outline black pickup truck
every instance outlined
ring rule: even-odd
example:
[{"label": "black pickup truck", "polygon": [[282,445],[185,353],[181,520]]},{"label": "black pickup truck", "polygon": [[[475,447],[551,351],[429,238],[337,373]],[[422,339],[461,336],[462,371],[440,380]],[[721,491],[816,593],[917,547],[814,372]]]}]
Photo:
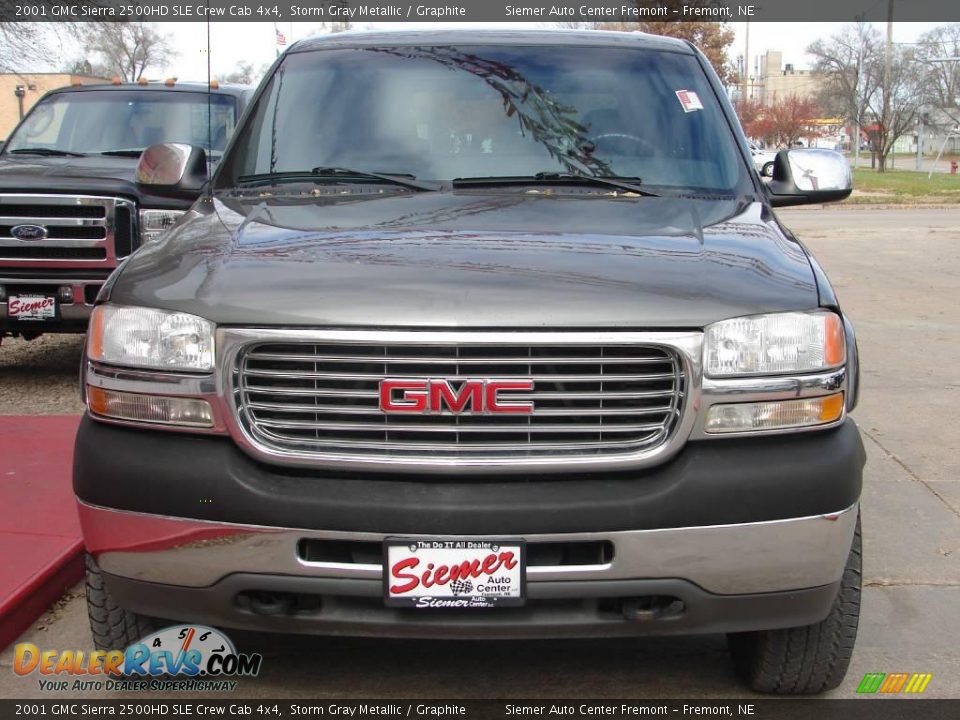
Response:
[{"label": "black pickup truck", "polygon": [[98,291],[111,271],[138,247],[154,239],[188,209],[199,193],[195,191],[159,190],[134,182],[138,159],[145,147],[162,141],[202,146],[213,163],[219,158],[252,91],[249,87],[167,81],[160,83],[121,83],[67,87],[46,93],[17,127],[0,152],[0,341],[5,334],[33,338],[45,332],[84,332]]},{"label": "black pickup truck", "polygon": [[[804,148],[779,152],[769,181],[760,178],[726,94],[705,57],[686,41],[630,33],[437,31],[353,34],[301,41],[287,51],[264,81],[204,194],[165,237],[140,249],[108,280],[93,312],[84,366],[87,413],[77,433],[74,484],[88,555],[88,597],[93,638],[100,649],[127,647],[163,619],[242,629],[332,635],[503,639],[726,632],[736,667],[752,688],[769,692],[814,694],[840,684],[854,648],[860,599],[859,502],[864,453],[857,427],[858,357],[854,331],[818,262],[778,219],[775,207],[840,200],[851,193],[851,168],[835,153]],[[155,187],[197,190],[196,150],[160,145],[141,158]]]}]

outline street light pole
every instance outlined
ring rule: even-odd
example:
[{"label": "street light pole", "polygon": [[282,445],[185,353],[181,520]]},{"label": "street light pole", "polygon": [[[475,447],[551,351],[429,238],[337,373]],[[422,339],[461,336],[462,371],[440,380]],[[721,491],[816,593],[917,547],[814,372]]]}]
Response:
[{"label": "street light pole", "polygon": [[24,108],[24,99],[26,92],[25,86],[21,85],[17,85],[14,92],[15,96],[17,97],[18,103],[19,120],[22,121],[25,113]]},{"label": "street light pole", "polygon": [[[893,18],[894,0],[888,0],[887,29],[883,83],[883,104],[881,124],[883,142],[885,145],[888,135],[888,124],[890,109],[890,93],[893,35]],[[881,170],[885,170],[885,164],[886,155],[881,154]],[[884,148],[880,147],[882,153]]]},{"label": "street light pole", "polygon": [[923,115],[924,99],[922,94],[918,113],[917,136],[916,167],[916,172],[921,172],[923,163],[923,133],[924,129],[923,124]]}]

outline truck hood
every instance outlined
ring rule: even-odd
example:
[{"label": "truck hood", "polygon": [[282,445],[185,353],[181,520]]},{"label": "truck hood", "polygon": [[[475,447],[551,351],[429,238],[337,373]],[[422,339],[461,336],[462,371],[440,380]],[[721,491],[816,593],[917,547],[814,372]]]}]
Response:
[{"label": "truck hood", "polygon": [[4,154],[0,159],[0,182],[4,185],[21,182],[32,182],[41,183],[50,178],[117,179],[133,183],[138,158],[106,156],[68,157],[54,157]]},{"label": "truck hood", "polygon": [[6,153],[0,156],[0,193],[53,194],[118,196],[135,200],[143,207],[179,209],[186,210],[196,198],[196,194],[186,194],[174,191],[165,192],[160,189],[140,186],[135,183],[135,173],[139,158],[94,155],[83,157],[51,157],[28,155],[11,155]]},{"label": "truck hood", "polygon": [[693,328],[733,316],[817,307],[816,281],[803,248],[784,234],[761,203],[709,200],[534,192],[479,192],[410,193],[389,191],[338,196],[200,200],[185,221],[155,245],[143,248],[128,260],[111,292],[113,302],[186,311],[226,325],[252,325],[483,328]]}]

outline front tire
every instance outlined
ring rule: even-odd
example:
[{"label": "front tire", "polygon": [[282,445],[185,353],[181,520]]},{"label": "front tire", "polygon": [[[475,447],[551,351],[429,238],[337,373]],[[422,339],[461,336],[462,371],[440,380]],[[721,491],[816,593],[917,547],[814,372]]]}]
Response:
[{"label": "front tire", "polygon": [[859,514],[855,533],[838,594],[826,619],[813,625],[784,629],[728,634],[728,645],[737,674],[756,692],[784,694],[816,694],[838,687],[845,677],[852,655],[857,633],[861,599],[861,530]]},{"label": "front tire", "polygon": [[104,583],[102,574],[98,565],[90,555],[86,555],[86,599],[90,626],[96,650],[123,650],[158,628],[154,619],[128,611],[118,605]]},{"label": "front tire", "polygon": [[768,177],[768,178],[773,176],[773,172],[774,164],[773,162],[768,162],[762,166],[761,173],[762,177]]}]

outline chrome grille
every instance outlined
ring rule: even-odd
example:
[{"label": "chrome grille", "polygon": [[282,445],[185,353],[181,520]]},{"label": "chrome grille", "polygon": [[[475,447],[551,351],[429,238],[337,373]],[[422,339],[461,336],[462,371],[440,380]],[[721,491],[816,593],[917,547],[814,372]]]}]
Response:
[{"label": "chrome grille", "polygon": [[[0,194],[0,261],[66,261],[86,266],[111,265],[131,251],[130,243],[125,240],[134,236],[134,203],[121,198],[90,196],[53,195]],[[19,225],[36,225],[46,229],[46,238],[23,240],[13,237],[12,230]]]},{"label": "chrome grille", "polygon": [[[469,343],[430,344],[302,341],[298,342],[252,342],[238,351],[233,369],[234,404],[241,427],[268,453],[356,457],[373,459],[412,458],[433,461],[628,455],[658,447],[667,441],[680,419],[686,379],[679,353],[666,346],[626,344],[537,344]],[[380,409],[379,383],[385,379],[446,380],[456,392],[466,380],[533,380],[534,390],[509,392],[509,403],[529,401],[535,406],[531,414],[498,414],[470,412],[387,413]]]}]

